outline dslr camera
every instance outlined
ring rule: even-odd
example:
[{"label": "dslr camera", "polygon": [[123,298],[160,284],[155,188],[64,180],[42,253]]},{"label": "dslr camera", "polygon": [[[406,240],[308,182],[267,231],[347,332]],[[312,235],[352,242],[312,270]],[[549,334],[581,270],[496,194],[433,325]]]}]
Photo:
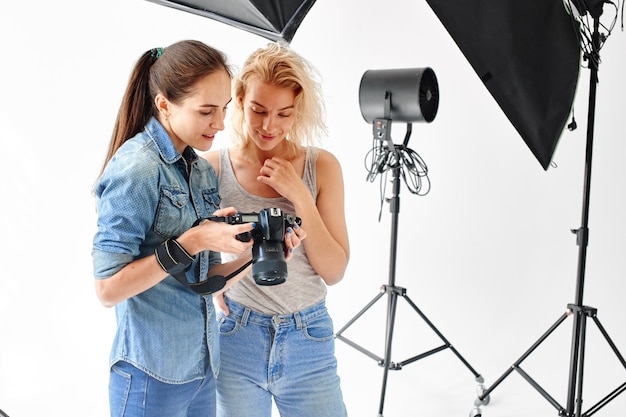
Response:
[{"label": "dslr camera", "polygon": [[301,225],[302,221],[299,217],[284,213],[280,208],[265,208],[259,212],[245,213],[237,213],[231,216],[217,217],[210,217],[209,220],[216,221],[221,221],[231,224],[256,223],[255,228],[248,232],[237,235],[237,239],[245,242],[253,240],[252,257],[252,274],[256,284],[265,286],[281,284],[286,281],[287,273],[287,266],[285,258],[285,246],[284,237],[286,229],[295,225]]}]

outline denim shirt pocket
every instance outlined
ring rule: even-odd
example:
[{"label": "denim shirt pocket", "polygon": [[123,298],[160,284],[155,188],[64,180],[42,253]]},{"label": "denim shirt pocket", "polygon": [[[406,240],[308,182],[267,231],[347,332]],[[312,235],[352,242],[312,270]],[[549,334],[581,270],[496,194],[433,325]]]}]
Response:
[{"label": "denim shirt pocket", "polygon": [[211,189],[206,189],[202,191],[202,195],[208,215],[211,215],[216,210],[220,208],[221,198],[217,189],[215,188],[209,188]]},{"label": "denim shirt pocket", "polygon": [[185,208],[189,202],[189,196],[186,191],[178,187],[170,186],[161,186],[159,201],[156,212],[154,228],[154,232],[165,238],[176,237],[180,235],[185,229],[189,216],[185,216]]}]

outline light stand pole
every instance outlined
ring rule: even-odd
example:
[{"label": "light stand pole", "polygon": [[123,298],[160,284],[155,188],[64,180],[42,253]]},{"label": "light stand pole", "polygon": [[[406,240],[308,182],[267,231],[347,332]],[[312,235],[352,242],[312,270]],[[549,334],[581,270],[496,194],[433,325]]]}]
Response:
[{"label": "light stand pole", "polygon": [[[570,417],[590,417],[619,395],[626,390],[626,381],[620,385],[586,411],[582,412],[583,379],[585,356],[586,328],[587,318],[591,318],[625,369],[626,361],[600,322],[597,316],[597,309],[583,304],[586,259],[589,233],[588,227],[590,194],[595,111],[596,101],[596,89],[598,81],[599,52],[600,46],[599,18],[602,12],[601,7],[593,13],[593,28],[591,53],[587,57],[590,67],[590,81],[587,135],[584,176],[582,216],[582,227],[571,231],[576,235],[579,248],[575,303],[569,304],[566,312],[491,386],[478,396],[475,404],[476,408],[470,413],[471,417],[481,417],[480,403],[509,375],[515,370],[558,410],[559,416]],[[566,406],[562,406],[520,367],[521,363],[570,315],[573,315],[573,328],[571,346],[567,401]]]}]

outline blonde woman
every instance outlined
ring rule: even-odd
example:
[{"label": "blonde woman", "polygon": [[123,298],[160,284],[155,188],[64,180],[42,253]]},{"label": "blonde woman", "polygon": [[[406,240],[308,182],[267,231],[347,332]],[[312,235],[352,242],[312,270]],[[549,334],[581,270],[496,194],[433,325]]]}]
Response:
[{"label": "blonde woman", "polygon": [[270,417],[272,399],[282,415],[293,417],[342,417],[347,415],[343,401],[334,353],[334,328],[325,305],[327,287],[342,281],[349,259],[349,243],[344,211],[344,186],[340,164],[330,152],[313,146],[326,131],[323,118],[324,108],[315,70],[308,62],[284,44],[274,43],[256,51],[247,59],[234,83],[233,121],[236,134],[234,147],[204,154],[217,172],[222,204],[247,212],[256,212],[268,207],[275,207],[301,218],[306,237],[289,262],[287,279],[282,285],[258,286],[250,274],[216,300],[221,308],[218,317],[220,323],[221,369],[217,382],[219,417]]}]

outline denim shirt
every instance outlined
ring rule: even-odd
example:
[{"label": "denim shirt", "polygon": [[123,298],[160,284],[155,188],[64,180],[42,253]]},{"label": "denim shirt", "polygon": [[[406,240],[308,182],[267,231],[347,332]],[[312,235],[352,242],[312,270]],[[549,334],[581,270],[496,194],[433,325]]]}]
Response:
[{"label": "denim shirt", "polygon": [[[188,147],[184,152],[186,159],[176,150],[165,128],[153,117],[146,125],[145,130],[123,144],[110,161],[94,188],[98,217],[92,252],[95,279],[107,279],[134,260],[153,255],[155,247],[168,238],[178,236],[190,228],[196,219],[209,216],[219,207],[220,199],[217,188],[217,177],[211,165]],[[151,376],[167,383],[182,383],[204,378],[210,365],[216,378],[219,368],[219,350],[217,326],[211,296],[201,296],[181,284],[173,276],[169,276],[155,286],[116,305],[117,330],[110,357],[110,366],[121,360],[131,363]],[[185,276],[191,284],[206,279],[209,267],[221,262],[220,253],[205,251],[198,254]]]}]

